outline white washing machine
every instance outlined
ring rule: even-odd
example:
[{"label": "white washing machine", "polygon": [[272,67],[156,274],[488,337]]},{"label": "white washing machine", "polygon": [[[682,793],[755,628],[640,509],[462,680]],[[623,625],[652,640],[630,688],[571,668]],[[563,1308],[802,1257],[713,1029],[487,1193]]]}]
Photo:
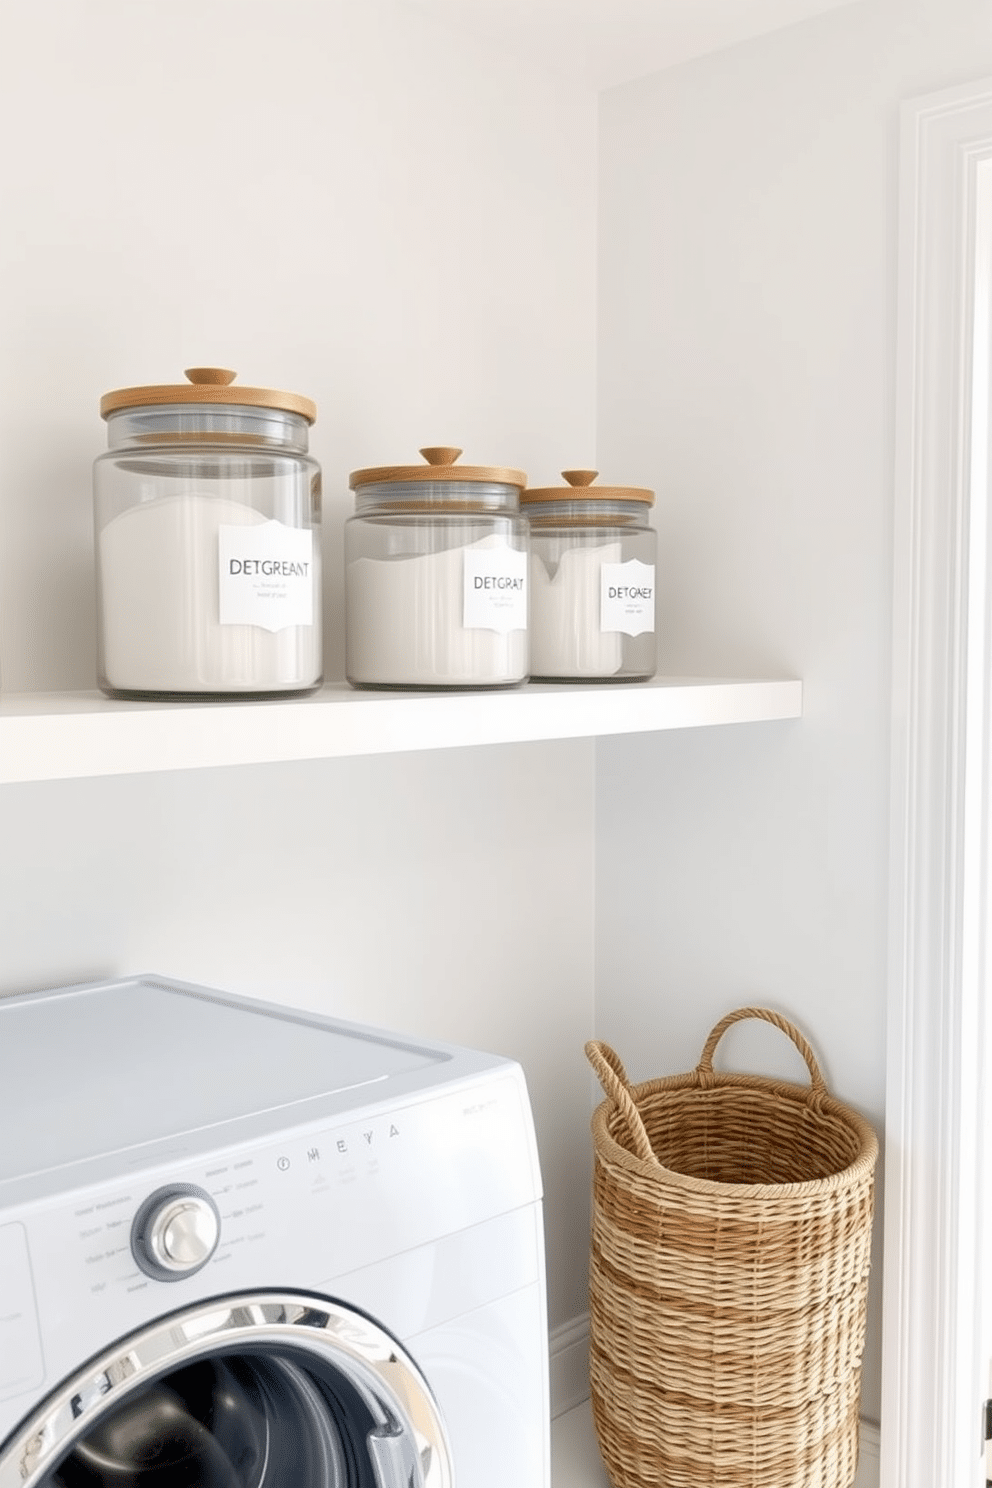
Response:
[{"label": "white washing machine", "polygon": [[0,1488],[483,1488],[549,1488],[547,1337],[541,1187],[530,1109],[521,1069],[511,1061],[451,1046],[425,1043],[151,976],[0,999]]}]

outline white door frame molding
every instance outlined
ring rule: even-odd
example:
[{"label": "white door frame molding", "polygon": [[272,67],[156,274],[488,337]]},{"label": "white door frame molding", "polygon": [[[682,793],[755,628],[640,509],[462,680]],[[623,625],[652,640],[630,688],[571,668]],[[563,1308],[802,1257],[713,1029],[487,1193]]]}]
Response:
[{"label": "white door frame molding", "polygon": [[987,1385],[981,1286],[983,1141],[984,997],[989,882],[990,622],[988,371],[992,333],[992,78],[911,102],[903,109],[896,410],[890,936],[886,1107],[883,1362],[880,1488],[969,1488],[985,1481],[978,1420]]}]

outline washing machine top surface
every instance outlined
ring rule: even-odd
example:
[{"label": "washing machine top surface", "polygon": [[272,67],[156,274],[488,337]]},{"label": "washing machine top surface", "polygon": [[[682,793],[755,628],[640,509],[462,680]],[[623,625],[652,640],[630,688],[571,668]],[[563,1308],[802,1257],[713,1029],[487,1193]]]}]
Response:
[{"label": "washing machine top surface", "polygon": [[14,997],[0,1001],[0,1129],[17,1133],[16,1141],[0,1144],[0,1182],[28,1178],[189,1136],[216,1145],[248,1125],[256,1132],[267,1118],[280,1129],[434,1088],[483,1064],[509,1063],[468,1050],[410,1042],[368,1028],[150,975]]}]

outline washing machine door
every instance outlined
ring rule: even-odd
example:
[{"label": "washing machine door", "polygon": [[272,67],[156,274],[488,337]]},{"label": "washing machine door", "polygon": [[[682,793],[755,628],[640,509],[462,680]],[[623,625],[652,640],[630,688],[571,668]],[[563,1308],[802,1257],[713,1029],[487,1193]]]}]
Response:
[{"label": "washing machine door", "polygon": [[155,1321],[83,1367],[25,1421],[0,1451],[0,1488],[214,1488],[452,1488],[453,1476],[444,1426],[431,1389],[411,1357],[384,1329],[358,1312],[324,1298],[290,1292],[252,1292],[199,1304]]}]

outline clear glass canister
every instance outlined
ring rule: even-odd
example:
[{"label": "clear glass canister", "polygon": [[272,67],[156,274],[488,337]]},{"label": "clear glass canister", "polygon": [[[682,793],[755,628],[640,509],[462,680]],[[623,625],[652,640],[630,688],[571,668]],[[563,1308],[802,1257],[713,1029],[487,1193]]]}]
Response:
[{"label": "clear glass canister", "polygon": [[520,500],[531,524],[531,590],[530,635],[532,679],[556,682],[613,682],[647,680],[656,673],[655,604],[656,533],[647,523],[654,492],[639,487],[593,487],[597,471],[564,471],[565,487],[526,490]]},{"label": "clear glass canister", "polygon": [[316,416],[315,404],[299,395],[232,385],[235,374],[223,369],[189,369],[186,384],[129,388],[106,394],[100,405],[108,427],[108,451],[94,462],[94,494],[98,616],[98,679],[101,690],[116,698],[280,696],[310,692],[321,685],[322,606],[320,537],[321,485],[319,464],[308,455],[308,431]]},{"label": "clear glass canister", "polygon": [[519,511],[519,494],[527,479],[523,472],[502,468],[457,466],[458,448],[424,448],[425,465],[359,470],[349,478],[356,495],[356,512],[345,525],[346,676],[358,688],[444,689],[509,687],[524,681],[528,673],[528,524]]}]

